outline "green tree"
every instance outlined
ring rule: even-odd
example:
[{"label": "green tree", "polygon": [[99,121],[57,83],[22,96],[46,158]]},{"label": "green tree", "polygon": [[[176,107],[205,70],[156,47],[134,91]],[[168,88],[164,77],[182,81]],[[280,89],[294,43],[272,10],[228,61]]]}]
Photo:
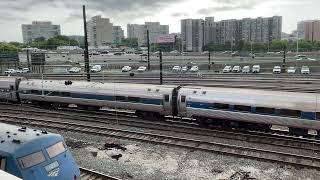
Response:
[{"label": "green tree", "polygon": [[21,50],[22,49],[12,44],[4,42],[0,42],[0,52],[9,52],[7,51],[12,52],[17,52]]},{"label": "green tree", "polygon": [[132,48],[138,48],[138,38],[124,38],[123,40],[122,38],[121,46],[126,46]]}]

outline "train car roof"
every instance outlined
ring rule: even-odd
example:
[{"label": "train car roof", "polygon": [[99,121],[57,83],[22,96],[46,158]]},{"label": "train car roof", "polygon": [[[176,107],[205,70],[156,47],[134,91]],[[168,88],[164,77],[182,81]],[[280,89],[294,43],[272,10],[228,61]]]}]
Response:
[{"label": "train car roof", "polygon": [[0,179],[3,180],[22,180],[22,179],[17,177],[2,170],[0,170]]},{"label": "train car roof", "polygon": [[[94,88],[99,89],[97,88],[116,87],[114,86],[121,87],[140,88],[143,86],[143,87],[158,88],[174,88],[178,86],[170,85],[164,85],[144,84],[124,83],[112,83],[107,82],[105,83],[101,82],[97,82],[77,81],[72,81],[72,84],[67,86],[67,87],[84,88]],[[57,87],[66,87],[65,82],[67,81],[61,80],[44,80],[44,85],[48,86],[46,85]],[[22,82],[32,86],[41,86],[42,84],[42,80],[40,79],[30,79],[26,80],[23,80]]]},{"label": "train car roof", "polygon": [[48,137],[54,137],[54,139],[62,138],[61,137],[61,136],[57,134],[50,133],[45,131],[23,127],[16,126],[3,123],[0,123],[0,152],[2,152],[11,153],[22,149],[30,144],[45,141],[47,141]]}]

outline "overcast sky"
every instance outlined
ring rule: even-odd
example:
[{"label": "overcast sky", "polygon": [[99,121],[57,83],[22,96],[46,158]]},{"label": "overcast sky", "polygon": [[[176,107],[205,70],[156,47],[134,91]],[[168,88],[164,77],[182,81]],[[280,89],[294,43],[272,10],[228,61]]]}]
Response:
[{"label": "overcast sky", "polygon": [[125,31],[127,23],[143,23],[146,21],[158,21],[162,24],[166,24],[170,25],[170,32],[180,32],[180,19],[189,18],[203,18],[207,16],[214,16],[216,21],[227,19],[238,19],[248,17],[269,16],[278,15],[283,16],[283,32],[290,32],[295,29],[297,21],[311,19],[320,19],[320,0],[0,0],[0,22],[1,26],[0,41],[22,41],[21,24],[29,24],[34,20],[40,20],[51,21],[55,24],[61,25],[62,34],[67,35],[83,35],[82,10],[82,4],[86,5],[88,18],[98,14],[110,18],[114,25],[121,25]]}]

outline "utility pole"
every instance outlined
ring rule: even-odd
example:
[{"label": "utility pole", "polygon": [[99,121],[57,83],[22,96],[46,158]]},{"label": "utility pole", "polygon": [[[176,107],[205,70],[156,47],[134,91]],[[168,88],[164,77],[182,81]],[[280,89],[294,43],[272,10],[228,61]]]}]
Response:
[{"label": "utility pole", "polygon": [[159,52],[160,62],[159,66],[160,64],[160,69],[159,67],[160,71],[160,85],[164,84],[163,83],[163,79],[162,66],[162,51],[160,48]]},{"label": "utility pole", "polygon": [[30,64],[29,53],[29,45],[27,48],[27,63],[29,71],[31,71],[30,67],[31,69],[30,65],[31,66]]},{"label": "utility pole", "polygon": [[209,51],[208,64],[208,70],[211,70],[211,52]]},{"label": "utility pole", "polygon": [[150,64],[150,43],[149,30],[147,30],[147,40],[148,54],[148,71],[152,70],[151,69]]},{"label": "utility pole", "polygon": [[83,5],[83,14],[84,30],[84,41],[85,49],[84,54],[85,68],[87,76],[87,80],[89,83],[91,79],[90,76],[90,71],[89,60],[88,47],[87,30],[86,16],[85,5]]},{"label": "utility pole", "polygon": [[286,46],[284,46],[283,53],[283,59],[282,70],[283,74],[285,72],[286,62]]}]

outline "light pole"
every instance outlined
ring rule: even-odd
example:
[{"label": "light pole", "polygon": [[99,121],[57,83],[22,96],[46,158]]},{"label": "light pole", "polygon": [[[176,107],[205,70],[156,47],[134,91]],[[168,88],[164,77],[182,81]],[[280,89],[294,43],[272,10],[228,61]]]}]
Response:
[{"label": "light pole", "polygon": [[297,37],[296,42],[297,40],[297,47],[296,54],[298,57],[299,51],[299,32],[297,30]]}]

